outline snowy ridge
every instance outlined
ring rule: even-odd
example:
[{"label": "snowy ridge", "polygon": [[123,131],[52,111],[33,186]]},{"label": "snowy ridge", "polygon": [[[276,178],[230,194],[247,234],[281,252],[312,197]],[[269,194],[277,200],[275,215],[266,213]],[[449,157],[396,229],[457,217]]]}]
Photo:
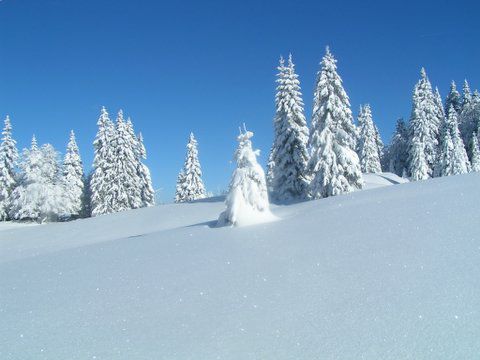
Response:
[{"label": "snowy ridge", "polygon": [[158,206],[70,222],[0,230],[0,359],[393,359],[474,359],[480,352],[480,238],[478,231],[480,220],[480,174],[473,173],[381,188],[292,205],[272,207],[272,212],[282,220],[255,226],[211,228],[225,205],[221,202],[204,202]]}]

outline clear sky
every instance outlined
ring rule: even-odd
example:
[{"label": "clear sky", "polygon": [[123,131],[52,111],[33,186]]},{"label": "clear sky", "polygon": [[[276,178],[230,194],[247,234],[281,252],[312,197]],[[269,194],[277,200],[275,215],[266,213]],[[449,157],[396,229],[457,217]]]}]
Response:
[{"label": "clear sky", "polygon": [[0,117],[10,114],[19,148],[27,147],[34,132],[40,143],[50,142],[63,153],[70,128],[75,130],[86,170],[90,170],[93,154],[92,144],[101,105],[105,105],[113,118],[121,107],[133,120],[136,130],[144,134],[155,189],[160,189],[161,201],[171,201],[177,174],[183,163],[186,141],[191,130],[197,135],[206,188],[214,192],[226,188],[233,168],[231,161],[239,125],[244,122],[255,133],[254,146],[262,150],[261,161],[265,162],[272,139],[272,119],[274,112],[275,74],[279,56],[292,52],[300,77],[308,120],[311,115],[312,90],[317,70],[326,45],[330,45],[356,116],[360,103],[371,103],[374,118],[385,141],[389,141],[396,119],[409,116],[412,89],[419,76],[420,68],[424,65],[431,80],[445,96],[452,78],[460,85],[467,76],[472,88],[480,87],[479,1],[282,1],[244,0],[240,1],[76,0],[0,0]]}]

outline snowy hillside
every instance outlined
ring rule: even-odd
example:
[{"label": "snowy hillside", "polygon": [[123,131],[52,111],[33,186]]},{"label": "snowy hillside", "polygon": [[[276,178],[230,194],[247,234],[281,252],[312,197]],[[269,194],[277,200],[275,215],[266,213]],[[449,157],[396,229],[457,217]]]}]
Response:
[{"label": "snowy hillside", "polygon": [[207,200],[196,203],[158,206],[66,223],[32,226],[0,225],[0,359],[9,359],[300,359],[475,359],[480,352],[480,173],[379,188],[321,200],[272,208],[279,221],[242,228],[212,228],[224,206],[221,201]]}]

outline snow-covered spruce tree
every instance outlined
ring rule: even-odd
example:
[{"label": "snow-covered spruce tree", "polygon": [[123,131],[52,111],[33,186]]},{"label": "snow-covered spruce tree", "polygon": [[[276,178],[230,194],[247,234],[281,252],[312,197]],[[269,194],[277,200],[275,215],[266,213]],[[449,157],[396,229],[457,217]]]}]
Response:
[{"label": "snow-covered spruce tree", "polygon": [[290,54],[287,67],[281,57],[277,76],[276,113],[274,119],[274,140],[269,158],[269,185],[271,189],[273,198],[279,201],[287,201],[306,198],[308,194],[308,180],[306,174],[308,159],[307,145],[308,141],[308,129],[304,113],[302,96],[298,76],[295,72],[295,67]]},{"label": "snow-covered spruce tree", "polygon": [[18,156],[18,152],[16,146],[16,142],[12,137],[12,128],[9,116],[7,116],[4,121],[4,125],[0,147],[0,221],[8,220],[8,211],[10,206],[11,196],[17,182],[15,169]]},{"label": "snow-covered spruce tree", "polygon": [[140,191],[141,195],[142,207],[147,207],[155,205],[155,193],[152,184],[150,172],[149,168],[142,161],[147,159],[147,153],[145,148],[142,134],[140,133],[138,136],[138,157],[139,155],[138,164],[138,175],[140,179]]},{"label": "snow-covered spruce tree", "polygon": [[308,166],[308,172],[311,177],[310,194],[313,198],[317,198],[335,195],[352,191],[362,188],[363,183],[359,159],[355,151],[357,133],[354,125],[348,96],[343,88],[341,79],[336,70],[336,61],[327,46],[326,54],[321,61],[321,69],[318,74],[314,94],[314,100],[312,122],[309,139],[310,155]]},{"label": "snow-covered spruce tree", "polygon": [[98,130],[94,142],[94,153],[93,170],[90,181],[91,205],[91,216],[97,216],[114,212],[112,205],[112,195],[110,191],[112,185],[115,178],[112,166],[113,166],[114,154],[112,143],[115,135],[115,128],[113,123],[110,119],[107,110],[103,107],[99,118],[97,122]]},{"label": "snow-covered spruce tree", "polygon": [[403,176],[403,174],[407,172],[407,164],[408,134],[408,130],[403,119],[397,119],[396,129],[391,141],[386,157],[386,162],[388,165],[388,171],[392,172],[399,176]]},{"label": "snow-covered spruce tree", "polygon": [[233,173],[226,199],[226,210],[220,214],[218,222],[219,226],[228,225],[241,226],[253,223],[273,220],[274,216],[270,213],[267,188],[264,171],[257,161],[259,150],[253,150],[251,140],[253,133],[245,129],[237,138],[239,145],[235,153],[235,158],[237,163],[237,167]]},{"label": "snow-covered spruce tree", "polygon": [[438,127],[438,132],[439,136],[438,138],[440,144],[440,136],[442,129],[446,122],[446,116],[445,111],[440,93],[437,87],[435,88],[434,97],[435,111],[436,111]]},{"label": "snow-covered spruce tree", "polygon": [[439,160],[435,169],[435,176],[446,176],[453,175],[453,164],[452,166],[453,158],[454,146],[450,132],[446,126],[442,134],[442,138],[440,152]]},{"label": "snow-covered spruce tree", "polygon": [[372,115],[370,105],[366,104],[365,106],[361,107],[361,111],[359,115],[358,121],[360,125],[358,144],[358,153],[360,160],[361,169],[363,173],[377,173],[381,172],[380,158],[377,133],[372,119]]},{"label": "snow-covered spruce tree", "polygon": [[[433,171],[437,161],[439,142],[439,129],[440,125],[438,117],[438,110],[435,101],[430,82],[428,79],[424,67],[421,70],[421,78],[414,88],[412,112],[410,120],[408,154],[409,172],[413,180],[418,178],[417,174],[423,174],[423,169],[416,169],[415,166],[423,166],[423,162],[427,164],[427,173],[428,177],[433,176]],[[413,158],[421,155],[425,157],[424,162]],[[423,151],[418,151],[419,146],[423,146]]]},{"label": "snow-covered spruce tree", "polygon": [[471,166],[471,171],[475,172],[479,172],[480,170],[480,149],[478,139],[476,134],[473,134],[472,139],[472,143],[471,147],[472,151]]},{"label": "snow-covered spruce tree", "polygon": [[111,201],[112,212],[117,212],[141,207],[142,204],[139,183],[140,185],[140,179],[137,172],[138,164],[138,141],[129,127],[130,125],[124,121],[122,110],[119,110],[116,122],[116,129],[112,143],[112,149],[114,155],[112,165],[112,171],[114,178],[107,193]]},{"label": "snow-covered spruce tree", "polygon": [[267,170],[266,179],[268,191],[271,194],[273,191],[273,187],[274,171],[275,163],[273,159],[274,155],[273,148],[273,144],[270,149],[269,156],[267,164]]},{"label": "snow-covered spruce tree", "polygon": [[65,188],[62,183],[58,154],[53,147],[49,144],[44,145],[39,149],[33,136],[31,148],[23,152],[22,160],[20,164],[21,172],[18,185],[13,192],[9,216],[13,219],[18,220],[31,220],[40,222],[53,221],[65,217],[68,211],[65,195]]},{"label": "snow-covered spruce tree", "polygon": [[477,131],[480,124],[480,94],[475,89],[473,95],[469,95],[468,84],[466,85],[465,96],[464,94],[466,100],[459,117],[459,128],[463,142],[466,145],[467,153],[471,158],[471,150],[470,145],[472,144],[472,140],[471,136],[473,132]]},{"label": "snow-covered spruce tree", "polygon": [[205,188],[202,179],[202,173],[200,163],[198,157],[197,141],[196,140],[193,133],[190,133],[189,140],[187,144],[187,150],[184,165],[182,171],[184,175],[177,178],[182,181],[179,185],[179,191],[176,195],[177,202],[187,202],[205,198],[206,194]]},{"label": "snow-covered spruce tree", "polygon": [[84,179],[84,191],[82,196],[83,202],[82,208],[83,210],[81,216],[85,218],[93,216],[92,215],[92,210],[91,205],[92,203],[91,198],[92,200],[92,195],[90,185],[93,173],[92,169]]},{"label": "snow-covered spruce tree", "polygon": [[454,81],[451,82],[451,83],[449,92],[445,100],[445,108],[443,108],[449,110],[452,105],[453,107],[457,113],[458,114],[462,113],[461,112],[462,104],[461,96],[456,87],[456,85]]},{"label": "snow-covered spruce tree", "polygon": [[175,203],[179,203],[184,202],[183,187],[184,177],[183,168],[182,168],[179,173],[177,177],[176,186],[175,198],[174,199]]},{"label": "snow-covered spruce tree", "polygon": [[380,159],[381,168],[382,170],[382,159],[384,158],[385,154],[385,146],[381,138],[381,136],[378,128],[374,122],[375,140],[375,142],[377,146]]},{"label": "snow-covered spruce tree", "polygon": [[430,177],[429,173],[430,169],[428,164],[426,158],[424,151],[425,147],[421,141],[419,137],[413,137],[409,150],[409,154],[410,158],[409,162],[410,166],[410,179],[414,181],[423,180],[427,179]]},{"label": "snow-covered spruce tree", "polygon": [[[439,176],[445,176],[468,173],[470,169],[470,164],[458,127],[457,114],[452,105],[448,111],[448,116],[444,131],[443,137],[446,142],[451,141],[451,150],[447,149],[447,145],[442,145],[442,151],[441,160],[439,166]],[[448,153],[443,153],[444,150]]]},{"label": "snow-covered spruce tree", "polygon": [[465,107],[469,105],[472,99],[472,97],[470,87],[468,82],[465,78],[464,83],[462,89],[463,95],[462,93],[461,106],[462,108],[461,113]]},{"label": "snow-covered spruce tree", "polygon": [[72,129],[63,162],[63,182],[65,189],[65,193],[67,204],[67,209],[70,216],[74,218],[81,216],[83,212],[84,200],[84,174],[82,161],[80,155],[78,146],[76,142],[74,131]]}]

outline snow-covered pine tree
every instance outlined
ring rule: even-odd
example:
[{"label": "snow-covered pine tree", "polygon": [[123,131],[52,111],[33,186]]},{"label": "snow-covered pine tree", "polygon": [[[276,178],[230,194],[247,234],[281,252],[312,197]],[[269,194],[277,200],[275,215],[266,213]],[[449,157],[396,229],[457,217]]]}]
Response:
[{"label": "snow-covered pine tree", "polygon": [[336,151],[340,146],[335,140],[334,134],[332,132],[332,123],[330,114],[327,114],[324,121],[320,123],[315,136],[312,141],[312,149],[316,149],[311,152],[310,159],[310,169],[314,175],[310,184],[311,194],[312,198],[322,198],[342,194],[345,190],[352,191],[351,187],[347,180],[343,175]]},{"label": "snow-covered pine tree", "polygon": [[474,133],[472,137],[472,143],[471,147],[472,151],[471,166],[471,171],[475,172],[479,172],[480,170],[480,151],[478,139],[476,134]]},{"label": "snow-covered pine tree", "polygon": [[472,99],[472,97],[470,87],[468,82],[465,78],[462,90],[463,92],[461,102],[461,106],[462,108],[461,113],[465,107],[469,105]]},{"label": "snow-covered pine tree", "polygon": [[295,72],[295,66],[290,54],[287,67],[285,66],[281,57],[277,77],[277,92],[275,101],[276,105],[276,113],[274,119],[274,140],[269,160],[269,184],[274,198],[279,201],[287,201],[306,198],[308,194],[308,181],[306,173],[308,158],[307,146],[308,140],[308,129],[304,113],[302,96],[298,76]]},{"label": "snow-covered pine tree", "polygon": [[[438,111],[431,85],[424,68],[421,68],[421,78],[414,88],[412,112],[410,121],[409,136],[408,155],[409,171],[413,180],[419,178],[419,174],[423,175],[424,169],[416,169],[415,166],[422,166],[425,162],[427,165],[427,173],[428,177],[433,176],[433,171],[437,161],[439,141],[439,126]],[[421,155],[425,157],[424,161],[420,161],[417,157]],[[423,151],[418,151],[419,146],[423,146]]]},{"label": "snow-covered pine tree", "polygon": [[74,218],[81,216],[83,212],[84,200],[84,184],[85,180],[84,177],[83,164],[80,155],[78,146],[76,142],[74,131],[71,129],[70,138],[66,150],[63,163],[63,182],[65,189],[65,194],[67,202],[67,206],[69,215]]},{"label": "snow-covered pine tree", "polygon": [[457,113],[458,114],[462,113],[461,112],[462,104],[461,96],[456,87],[455,81],[451,81],[450,89],[445,101],[445,108],[443,108],[449,110],[452,105],[453,107]]},{"label": "snow-covered pine tree", "polygon": [[381,136],[378,128],[374,122],[375,140],[375,142],[377,146],[380,159],[381,168],[382,170],[382,161],[385,155],[385,146],[381,138]]},{"label": "snow-covered pine tree", "polygon": [[114,175],[114,179],[110,184],[107,194],[110,199],[113,212],[126,211],[124,210],[139,208],[142,204],[139,184],[140,180],[137,172],[138,158],[138,149],[137,138],[133,136],[128,124],[124,121],[123,112],[121,109],[117,115],[115,134],[112,143],[112,149],[114,155],[112,165],[112,172]]},{"label": "snow-covered pine tree", "polygon": [[454,147],[452,139],[451,134],[447,127],[443,130],[442,137],[441,146],[439,160],[435,169],[435,176],[448,176],[453,174],[453,168],[452,164],[453,158]]},{"label": "snow-covered pine tree", "polygon": [[403,119],[398,119],[397,121],[396,128],[386,155],[386,162],[388,165],[388,171],[389,171],[403,177],[403,176],[407,171],[407,162],[408,154],[407,156],[408,142],[408,130]]},{"label": "snow-covered pine tree", "polygon": [[114,153],[112,144],[115,134],[115,128],[113,123],[110,119],[107,110],[103,107],[99,118],[97,122],[98,130],[94,142],[94,153],[93,170],[90,181],[91,205],[91,216],[97,216],[114,212],[112,205],[112,197],[110,191],[112,184],[115,179],[115,175],[112,168],[114,159]]},{"label": "snow-covered pine tree", "polygon": [[371,109],[369,104],[365,104],[361,109],[358,119],[360,126],[358,144],[358,154],[360,161],[361,169],[363,173],[377,173],[381,172],[380,158],[377,132],[373,123]]},{"label": "snow-covered pine tree", "polygon": [[82,196],[83,202],[82,208],[83,210],[81,216],[85,218],[93,216],[92,215],[92,210],[91,206],[92,204],[92,200],[91,202],[92,197],[90,185],[93,173],[92,169],[84,179],[84,192]]},{"label": "snow-covered pine tree", "polygon": [[466,146],[467,152],[470,158],[472,150],[469,146],[472,144],[472,140],[471,136],[473,132],[477,131],[480,124],[480,95],[477,90],[473,91],[473,95],[470,95],[467,82],[465,93],[465,103],[459,116],[459,128],[463,142]]},{"label": "snow-covered pine tree", "polygon": [[8,220],[8,213],[11,199],[11,195],[17,183],[16,172],[16,164],[18,157],[18,152],[16,146],[16,142],[12,137],[12,128],[9,116],[6,116],[2,133],[2,137],[0,147],[0,221]]},{"label": "snow-covered pine tree", "polygon": [[447,125],[451,134],[454,148],[453,157],[453,174],[462,174],[466,173],[470,171],[470,164],[464,144],[459,131],[458,122],[458,116],[455,110],[451,107],[448,114]]},{"label": "snow-covered pine tree", "polygon": [[437,118],[438,139],[440,144],[440,138],[441,130],[445,124],[446,120],[446,116],[445,111],[440,93],[437,87],[435,88],[434,97],[434,101]]},{"label": "snow-covered pine tree", "polygon": [[182,168],[179,173],[177,177],[176,186],[175,198],[174,199],[175,203],[180,203],[186,201],[184,200],[183,187],[184,177],[183,168]]},{"label": "snow-covered pine tree", "polygon": [[202,179],[202,173],[200,163],[198,157],[197,141],[196,140],[193,133],[190,133],[189,140],[187,144],[187,149],[186,156],[182,172],[183,172],[183,176],[178,178],[182,180],[180,186],[180,190],[178,193],[178,202],[187,202],[205,198],[206,194],[205,188]]},{"label": "snow-covered pine tree", "polygon": [[233,173],[226,199],[226,210],[220,214],[218,222],[219,226],[228,225],[241,226],[253,223],[273,220],[274,216],[270,213],[267,188],[264,171],[257,161],[259,150],[253,150],[251,140],[253,133],[244,129],[237,138],[239,145],[235,153],[235,158],[237,163],[237,167]]},{"label": "snow-covered pine tree", "polygon": [[[129,145],[135,157],[132,164],[136,170],[136,175],[139,181],[133,185],[137,186],[130,192],[130,201],[132,208],[138,208],[146,206],[143,200],[142,194],[145,189],[146,183],[141,177],[140,171],[143,164],[142,161],[142,156],[145,155],[146,157],[146,152],[142,141],[142,144],[139,143],[139,137],[135,134],[134,127],[132,121],[129,116],[125,124],[126,132],[126,139],[125,143]],[[148,174],[144,173],[141,175],[148,175],[148,178],[150,178],[150,173],[147,167]],[[150,182],[150,189],[153,193],[153,189],[151,189],[151,180]]]},{"label": "snow-covered pine tree", "polygon": [[30,149],[24,150],[20,166],[22,171],[20,177],[18,185],[12,193],[11,199],[10,218],[17,220],[31,220],[41,222],[50,221],[54,221],[65,216],[67,212],[65,193],[65,189],[61,180],[61,176],[58,154],[50,143],[38,148],[35,137],[33,137]]},{"label": "snow-covered pine tree", "polygon": [[274,155],[274,149],[273,144],[270,149],[269,156],[267,164],[267,170],[266,179],[268,191],[271,194],[273,191],[274,175],[274,171],[275,163],[273,159]]},{"label": "snow-covered pine tree", "polygon": [[312,122],[309,139],[310,155],[308,166],[308,172],[311,177],[310,190],[312,198],[316,198],[340,194],[362,188],[363,183],[359,159],[355,151],[357,132],[354,125],[348,97],[342,85],[342,81],[336,70],[336,61],[327,46],[326,54],[321,61],[321,69],[318,74],[314,94],[314,100]]},{"label": "snow-covered pine tree", "polygon": [[448,113],[448,117],[444,128],[442,150],[437,172],[439,176],[446,176],[466,173],[470,171],[470,164],[458,127],[458,116],[453,106],[451,106]]},{"label": "snow-covered pine tree", "polygon": [[410,159],[409,162],[410,167],[409,171],[411,180],[415,181],[428,179],[430,175],[429,174],[430,169],[428,164],[426,158],[424,151],[425,146],[421,141],[419,137],[413,137],[409,150],[409,155]]},{"label": "snow-covered pine tree", "polygon": [[147,153],[145,148],[142,134],[140,133],[138,136],[138,148],[139,146],[138,154],[139,158],[138,163],[138,175],[140,179],[140,189],[141,195],[142,207],[147,207],[155,205],[155,193],[152,184],[150,172],[149,168],[142,162],[147,159]]}]

